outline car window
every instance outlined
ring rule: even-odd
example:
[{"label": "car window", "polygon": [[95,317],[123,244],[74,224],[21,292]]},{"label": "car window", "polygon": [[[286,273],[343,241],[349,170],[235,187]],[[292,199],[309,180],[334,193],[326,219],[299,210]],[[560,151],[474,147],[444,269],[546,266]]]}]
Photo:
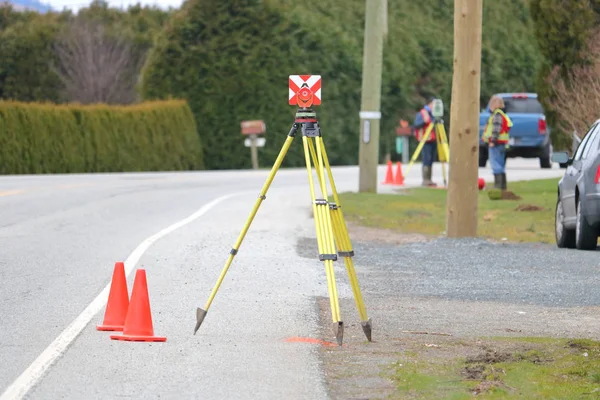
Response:
[{"label": "car window", "polygon": [[542,107],[538,100],[534,98],[521,98],[505,97],[503,98],[505,105],[505,113],[522,113],[539,114],[543,114],[544,112]]},{"label": "car window", "polygon": [[597,126],[597,124],[594,124],[590,130],[586,134],[581,142],[578,147],[573,158],[575,160],[580,160],[582,156],[582,154],[593,133]]},{"label": "car window", "polygon": [[591,133],[590,138],[582,153],[581,159],[585,159],[589,156],[595,156],[598,152],[599,143],[600,139],[600,124],[597,124]]}]

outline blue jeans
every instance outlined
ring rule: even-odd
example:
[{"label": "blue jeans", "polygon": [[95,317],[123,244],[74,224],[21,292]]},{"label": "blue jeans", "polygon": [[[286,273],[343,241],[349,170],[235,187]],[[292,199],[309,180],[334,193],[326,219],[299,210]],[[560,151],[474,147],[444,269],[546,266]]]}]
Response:
[{"label": "blue jeans", "polygon": [[423,147],[422,150],[422,160],[423,166],[430,167],[432,166],[435,156],[435,152],[437,148],[437,144],[435,140],[431,142],[426,142]]},{"label": "blue jeans", "polygon": [[489,147],[489,157],[492,170],[494,174],[501,174],[505,173],[505,159],[506,145],[499,145],[497,144],[493,147]]}]

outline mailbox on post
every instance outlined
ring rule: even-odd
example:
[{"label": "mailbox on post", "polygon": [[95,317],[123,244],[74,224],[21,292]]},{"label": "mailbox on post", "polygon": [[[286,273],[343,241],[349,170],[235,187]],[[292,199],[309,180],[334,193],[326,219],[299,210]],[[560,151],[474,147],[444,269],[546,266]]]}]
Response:
[{"label": "mailbox on post", "polygon": [[241,121],[241,134],[249,137],[244,140],[244,145],[251,148],[251,152],[252,162],[253,169],[258,169],[258,164],[257,147],[263,147],[266,143],[266,139],[263,137],[258,137],[258,135],[266,133],[266,126],[263,120],[254,120],[250,121]]}]

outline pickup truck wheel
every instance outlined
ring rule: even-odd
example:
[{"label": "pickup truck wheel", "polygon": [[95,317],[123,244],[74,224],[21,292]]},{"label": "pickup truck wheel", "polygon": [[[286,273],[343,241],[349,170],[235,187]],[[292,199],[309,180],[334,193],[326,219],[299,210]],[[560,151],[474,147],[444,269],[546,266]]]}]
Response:
[{"label": "pickup truck wheel", "polygon": [[549,143],[543,150],[542,155],[540,158],[540,167],[543,169],[550,169],[552,168],[551,155],[551,146]]},{"label": "pickup truck wheel", "polygon": [[564,212],[563,205],[561,201],[559,196],[557,201],[555,217],[555,235],[557,247],[562,248],[575,248],[576,245],[575,240],[575,230],[567,229],[564,224]]},{"label": "pickup truck wheel", "polygon": [[487,148],[483,147],[480,147],[479,150],[479,167],[483,168],[486,166],[488,158],[488,152]]},{"label": "pickup truck wheel", "polygon": [[576,248],[580,250],[595,250],[597,246],[598,237],[597,233],[587,222],[581,211],[581,198],[579,198],[577,203],[576,222],[576,231],[575,235],[576,239]]}]

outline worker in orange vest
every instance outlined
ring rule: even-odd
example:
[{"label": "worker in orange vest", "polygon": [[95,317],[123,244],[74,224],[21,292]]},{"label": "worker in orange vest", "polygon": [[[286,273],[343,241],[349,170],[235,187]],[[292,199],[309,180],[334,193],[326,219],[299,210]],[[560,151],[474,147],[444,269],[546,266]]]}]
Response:
[{"label": "worker in orange vest", "polygon": [[[422,185],[426,186],[434,187],[438,185],[432,181],[432,166],[437,148],[437,144],[435,132],[435,128],[433,126],[428,140],[424,144],[422,151]],[[416,115],[414,125],[416,138],[420,143],[430,126],[435,123],[432,113],[433,102],[436,98],[431,98],[428,104],[426,104]]]}]

